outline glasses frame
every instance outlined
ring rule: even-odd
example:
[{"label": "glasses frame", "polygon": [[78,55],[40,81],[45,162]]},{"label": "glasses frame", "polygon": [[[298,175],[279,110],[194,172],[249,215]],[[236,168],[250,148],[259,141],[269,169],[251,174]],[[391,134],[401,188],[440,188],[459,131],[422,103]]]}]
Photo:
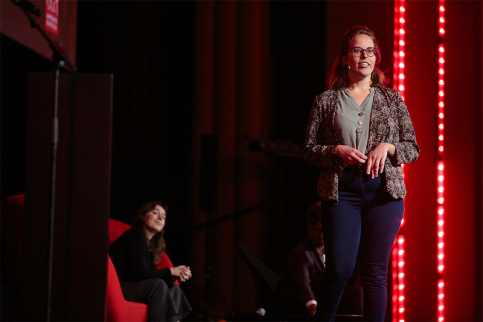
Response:
[{"label": "glasses frame", "polygon": [[[370,57],[372,57],[376,55],[378,50],[377,47],[368,47],[365,49],[361,47],[352,47],[345,53],[347,53],[351,52],[353,55],[358,57],[362,55],[362,52],[364,52],[365,56]],[[358,54],[353,50],[356,49],[360,49],[360,51]],[[371,53],[370,55],[367,50],[369,50],[372,49],[373,51],[372,55]]]}]

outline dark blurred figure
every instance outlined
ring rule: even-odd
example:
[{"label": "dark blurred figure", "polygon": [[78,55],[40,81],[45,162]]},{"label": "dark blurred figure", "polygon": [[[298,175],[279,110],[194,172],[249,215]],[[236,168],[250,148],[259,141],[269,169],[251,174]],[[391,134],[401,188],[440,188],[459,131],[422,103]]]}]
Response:
[{"label": "dark blurred figure", "polygon": [[325,266],[325,255],[321,219],[321,205],[320,201],[311,205],[306,214],[307,228],[308,235],[291,251],[288,262],[287,271],[278,286],[279,306],[279,310],[281,314],[302,315],[314,315],[316,311],[318,294],[321,286],[322,278]]}]

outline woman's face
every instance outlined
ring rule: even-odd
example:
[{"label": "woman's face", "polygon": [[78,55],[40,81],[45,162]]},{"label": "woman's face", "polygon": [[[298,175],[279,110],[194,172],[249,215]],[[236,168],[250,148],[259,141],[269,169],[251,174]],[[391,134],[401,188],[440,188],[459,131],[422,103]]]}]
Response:
[{"label": "woman's face", "polygon": [[[359,81],[368,78],[370,79],[372,73],[375,67],[376,59],[376,55],[369,57],[367,56],[366,51],[361,51],[360,56],[358,56],[351,51],[343,56],[343,63],[349,66],[348,71],[348,76],[351,81]],[[356,36],[349,41],[349,48],[359,47],[363,49],[366,49],[370,47],[376,47],[373,41],[369,35],[361,34]]]},{"label": "woman's face", "polygon": [[159,205],[156,205],[154,209],[151,211],[146,213],[143,217],[144,227],[146,231],[153,235],[163,230],[163,229],[165,225],[166,216],[166,212],[164,208]]}]

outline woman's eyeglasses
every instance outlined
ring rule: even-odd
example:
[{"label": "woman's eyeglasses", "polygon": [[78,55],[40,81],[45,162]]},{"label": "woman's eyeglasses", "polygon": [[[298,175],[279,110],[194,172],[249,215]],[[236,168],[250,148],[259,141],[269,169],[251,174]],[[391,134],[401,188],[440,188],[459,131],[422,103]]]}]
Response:
[{"label": "woman's eyeglasses", "polygon": [[352,52],[355,56],[360,56],[364,51],[366,56],[370,57],[374,56],[377,52],[377,48],[375,47],[369,47],[365,49],[364,49],[360,47],[352,47],[354,48],[350,48],[348,52]]}]

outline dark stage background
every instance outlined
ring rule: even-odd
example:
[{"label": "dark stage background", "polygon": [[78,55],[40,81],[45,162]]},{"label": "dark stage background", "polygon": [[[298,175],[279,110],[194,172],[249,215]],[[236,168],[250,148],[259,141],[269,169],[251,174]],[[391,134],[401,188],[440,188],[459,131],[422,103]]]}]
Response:
[{"label": "dark stage background", "polygon": [[[281,273],[291,249],[305,233],[304,213],[314,199],[317,171],[301,159],[300,149],[304,142],[306,121],[314,96],[323,91],[327,73],[344,30],[354,24],[365,24],[375,30],[382,45],[384,68],[392,80],[393,1],[198,1],[79,1],[77,7],[77,47],[75,61],[79,73],[114,74],[110,217],[129,223],[143,202],[163,198],[169,205],[166,234],[168,253],[176,264],[189,264],[193,269],[194,278],[183,286],[197,313],[217,318],[232,312],[251,312],[265,304],[266,294],[257,284],[237,249],[238,244],[244,244],[274,270]],[[467,271],[464,290],[460,290],[458,261],[448,261],[448,297],[456,304],[448,306],[449,316],[469,321],[481,315],[481,237],[481,159],[477,154],[481,149],[481,99],[472,94],[481,90],[481,18],[481,3],[474,1],[451,1],[448,12],[448,30],[459,30],[448,34],[448,54],[448,87],[455,90],[448,94],[448,189],[455,198],[448,198],[448,256],[464,262]],[[423,153],[417,163],[408,167],[407,256],[407,320],[432,320],[436,315],[436,290],[431,288],[437,278],[435,270],[435,167],[436,151],[435,108],[437,65],[428,61],[436,54],[437,1],[412,1],[409,6],[413,15],[408,17],[408,57],[407,100]],[[2,34],[1,45],[1,198],[25,192],[28,74],[32,71],[51,71],[51,62]],[[461,68],[461,38],[464,42],[470,68]],[[470,156],[464,163],[460,158],[462,141]],[[462,293],[471,294],[472,301],[466,309]],[[463,86],[461,79],[472,80]]]},{"label": "dark stage background", "polygon": [[[184,286],[196,309],[233,301],[231,294],[224,298],[226,290],[215,285],[223,282],[214,278],[207,292],[204,278],[206,263],[193,264],[192,255],[206,245],[207,229],[217,229],[202,224],[217,217],[228,218],[224,222],[232,225],[234,218],[260,217],[256,228],[252,218],[247,224],[250,229],[227,232],[233,255],[225,260],[236,261],[246,280],[248,299],[238,299],[235,307],[214,308],[213,314],[242,310],[245,303],[254,306],[257,299],[256,285],[250,273],[237,252],[234,234],[242,234],[248,240],[254,229],[260,235],[247,244],[270,266],[281,273],[289,251],[305,233],[304,213],[313,200],[317,171],[306,165],[301,158],[300,148],[304,140],[306,120],[314,96],[323,90],[324,74],[324,23],[325,5],[321,3],[300,3],[268,2],[258,7],[236,2],[196,4],[188,1],[80,1],[77,7],[78,12],[76,66],[79,73],[112,73],[114,77],[114,92],[111,197],[111,217],[129,223],[142,202],[163,199],[169,203],[167,239],[168,252],[175,263],[186,263],[194,266],[195,279]],[[25,192],[26,127],[28,76],[31,71],[52,71],[51,62],[3,34],[1,39],[2,97],[2,167],[1,198]],[[203,10],[211,10],[210,18],[215,26],[230,28],[229,23],[222,18],[231,13],[235,19],[232,26],[236,40],[232,48],[220,41],[223,35],[212,35],[213,73],[221,74],[234,66],[224,60],[236,57],[236,64],[253,53],[243,51],[243,45],[248,44],[258,31],[242,36],[236,29],[243,25],[262,24],[266,33],[256,55],[264,55],[264,61],[257,71],[266,73],[264,81],[253,73],[245,84],[237,84],[239,95],[228,98],[234,106],[223,106],[227,102],[215,88],[212,95],[219,95],[217,123],[227,125],[226,130],[194,131],[195,123],[211,122],[195,116],[195,85],[209,80],[210,75],[196,75],[196,68],[204,64],[197,56],[197,49],[206,48],[210,44],[196,43],[196,31]],[[215,154],[226,149],[237,150],[249,155],[246,161],[252,163],[261,158],[264,166],[258,170],[247,189],[257,185],[265,187],[262,195],[245,203],[223,207],[215,190],[225,168],[232,174],[242,170],[227,164],[233,162]],[[239,109],[256,110],[246,115],[246,128],[237,131],[227,147],[222,137],[235,130],[223,118],[226,111],[234,117]],[[248,88],[258,80],[265,100],[256,106],[249,102],[241,104],[244,87]],[[217,145],[214,149],[200,144],[202,136],[210,138]],[[276,143],[273,149],[259,150],[260,140]],[[197,149],[213,162],[203,163],[196,154]],[[215,303],[203,304],[206,291]],[[243,71],[237,70],[228,77],[238,77]],[[250,69],[257,62],[243,62]],[[207,203],[211,205],[211,210],[202,209]],[[260,110],[264,118],[255,116]],[[215,276],[218,269],[210,267]]]}]

